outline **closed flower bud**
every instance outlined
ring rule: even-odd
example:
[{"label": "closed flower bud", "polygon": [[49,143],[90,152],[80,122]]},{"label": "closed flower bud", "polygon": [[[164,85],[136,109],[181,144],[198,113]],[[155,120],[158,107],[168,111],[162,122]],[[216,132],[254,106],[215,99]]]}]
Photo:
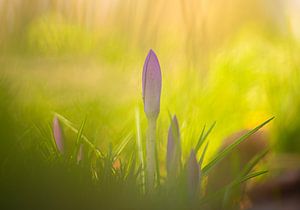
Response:
[{"label": "closed flower bud", "polygon": [[178,173],[180,169],[181,163],[181,152],[180,137],[180,133],[179,128],[178,121],[176,116],[174,116],[170,125],[168,134],[167,151],[166,164],[168,176],[176,176]]},{"label": "closed flower bud", "polygon": [[63,138],[62,129],[59,122],[58,118],[55,115],[53,122],[53,132],[54,138],[58,151],[62,154],[64,154],[64,142]]},{"label": "closed flower bud", "polygon": [[144,110],[148,118],[151,118],[156,119],[158,116],[160,109],[160,100],[161,92],[162,80],[161,71],[158,59],[155,53],[151,50],[150,51],[147,56],[144,64],[142,80]]},{"label": "closed flower bud", "polygon": [[187,182],[188,192],[191,197],[193,197],[197,195],[200,185],[200,167],[199,167],[195,152],[192,148],[186,167],[187,171]]}]

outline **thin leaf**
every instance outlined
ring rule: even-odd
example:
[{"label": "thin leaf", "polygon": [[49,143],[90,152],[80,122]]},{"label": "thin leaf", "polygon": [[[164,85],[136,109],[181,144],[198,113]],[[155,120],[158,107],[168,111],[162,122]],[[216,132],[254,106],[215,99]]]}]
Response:
[{"label": "thin leaf", "polygon": [[195,148],[195,153],[197,154],[199,150],[209,135],[215,126],[216,124],[216,122],[214,122],[206,133],[204,135],[205,126],[204,126],[198,142]]},{"label": "thin leaf", "polygon": [[247,175],[241,178],[234,183],[235,186],[244,182],[248,181],[248,180],[264,174],[268,173],[268,170],[261,170],[263,171],[254,172]]},{"label": "thin leaf", "polygon": [[126,177],[127,179],[129,178],[133,178],[135,174],[136,164],[136,156],[134,151],[133,151],[129,161],[128,160],[127,166],[128,164],[127,169],[127,173]]},{"label": "thin leaf", "polygon": [[206,154],[209,143],[210,142],[207,142],[203,151],[200,158],[199,163],[201,169],[204,160],[205,154]]},{"label": "thin leaf", "polygon": [[80,146],[82,142],[83,130],[85,126],[86,122],[86,117],[84,121],[83,121],[77,134],[76,143],[74,155],[74,158],[77,157],[78,153],[80,149]]},{"label": "thin leaf", "polygon": [[260,171],[249,174],[252,169],[259,161],[263,156],[260,156],[267,154],[265,151],[261,154],[260,154],[253,159],[253,161],[250,161],[246,166],[241,172],[229,186],[225,189],[225,193],[224,193],[222,205],[225,210],[226,208],[226,207],[229,201],[235,187],[247,181],[252,178],[262,175],[268,172],[267,170]]},{"label": "thin leaf", "polygon": [[[93,150],[98,157],[104,157],[103,153],[92,143],[91,142],[85,135],[82,135],[82,138],[87,145]],[[57,113],[55,113],[56,115],[61,121],[63,123],[71,130],[75,133],[78,134],[79,131],[73,126],[73,123],[63,116]]]},{"label": "thin leaf", "polygon": [[141,173],[142,185],[142,192],[145,193],[145,167],[144,156],[142,140],[141,135],[140,117],[139,113],[139,109],[137,107],[136,109],[135,117],[136,119],[136,141],[138,153],[140,161],[140,164],[142,169]]},{"label": "thin leaf", "polygon": [[129,133],[116,148],[115,150],[114,148],[114,159],[118,157],[122,152],[124,149],[128,144],[132,138],[132,133]]},{"label": "thin leaf", "polygon": [[196,145],[195,150],[196,154],[198,152],[201,146],[204,142],[203,140],[204,134],[206,127],[206,125],[204,125],[201,132],[200,136]]},{"label": "thin leaf", "polygon": [[222,152],[218,153],[203,169],[203,173],[206,174],[220,161],[223,159],[234,149],[241,143],[245,140],[250,136],[256,132],[261,128],[272,120],[273,120],[274,117],[272,117],[250,131],[245,134],[233,143],[225,148]]},{"label": "thin leaf", "polygon": [[267,155],[269,151],[270,150],[266,149],[255,156],[249,161],[241,172],[241,176],[244,176],[250,173],[253,168],[266,156],[266,153]]},{"label": "thin leaf", "polygon": [[156,179],[157,182],[157,185],[159,188],[160,184],[160,169],[158,157],[157,147],[155,147],[155,154],[156,168],[156,172],[157,172],[156,177],[157,181]]},{"label": "thin leaf", "polygon": [[234,187],[238,186],[238,185],[251,179],[262,175],[268,173],[267,169],[262,171],[254,172],[245,176],[236,178],[236,179],[227,185],[223,187],[215,192],[201,199],[201,203],[204,204],[211,201],[225,193],[226,193],[226,191],[230,190]]},{"label": "thin leaf", "polygon": [[83,129],[84,129],[86,122],[86,118],[82,123],[79,130],[77,134],[76,144],[79,145],[81,141],[83,133]]}]

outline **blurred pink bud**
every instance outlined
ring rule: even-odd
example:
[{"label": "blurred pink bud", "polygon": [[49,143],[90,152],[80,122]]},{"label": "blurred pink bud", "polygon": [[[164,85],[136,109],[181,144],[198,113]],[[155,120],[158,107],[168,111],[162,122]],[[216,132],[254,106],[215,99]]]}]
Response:
[{"label": "blurred pink bud", "polygon": [[144,110],[148,118],[151,118],[156,119],[159,113],[160,109],[160,100],[162,81],[161,71],[158,59],[155,53],[151,50],[150,50],[146,58],[143,69],[142,82],[143,94]]},{"label": "blurred pink bud", "polygon": [[58,119],[57,116],[55,116],[53,122],[53,132],[54,138],[58,151],[62,154],[64,154],[64,145],[63,138],[62,129],[61,127]]},{"label": "blurred pink bud", "polygon": [[200,186],[199,187],[200,181],[200,168],[197,161],[196,155],[194,150],[192,149],[186,166],[187,172],[187,185],[190,196],[195,196],[197,193]]},{"label": "blurred pink bud", "polygon": [[174,116],[172,120],[171,124],[169,128],[168,136],[167,149],[167,154],[166,161],[167,171],[168,175],[174,176],[175,175],[179,172],[181,163],[181,154],[180,137],[180,133],[179,128],[178,121],[176,116]]},{"label": "blurred pink bud", "polygon": [[77,156],[77,163],[80,163],[82,161],[83,157],[83,144],[81,144],[78,151]]}]

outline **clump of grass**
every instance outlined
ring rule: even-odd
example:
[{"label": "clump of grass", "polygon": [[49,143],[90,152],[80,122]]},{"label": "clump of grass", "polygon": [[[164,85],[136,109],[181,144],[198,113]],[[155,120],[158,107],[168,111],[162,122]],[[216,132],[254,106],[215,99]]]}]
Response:
[{"label": "clump of grass", "polygon": [[[85,120],[78,130],[72,122],[62,115],[55,113],[52,129],[52,138],[41,138],[36,141],[43,141],[45,144],[37,144],[31,156],[27,157],[22,161],[10,162],[16,167],[2,169],[1,172],[6,174],[1,181],[5,194],[2,198],[17,202],[4,203],[10,207],[16,205],[23,208],[82,209],[197,209],[213,209],[222,205],[228,209],[236,207],[235,202],[240,198],[241,194],[236,195],[232,192],[243,183],[250,179],[267,173],[267,171],[253,171],[254,167],[266,153],[259,154],[247,164],[241,172],[227,185],[211,193],[206,192],[205,181],[209,176],[213,168],[241,143],[273,119],[269,119],[245,134],[214,156],[204,166],[203,162],[210,142],[208,138],[214,127],[215,123],[208,129],[204,127],[196,144],[190,149],[190,153],[187,159],[182,156],[179,120],[176,116],[170,117],[170,125],[168,135],[166,161],[166,176],[161,175],[160,170],[163,168],[158,160],[156,143],[160,140],[156,138],[156,123],[160,110],[161,78],[161,71],[157,57],[151,49],[146,59],[143,72],[143,94],[144,110],[148,120],[148,132],[146,142],[141,141],[140,128],[139,122],[137,120],[137,150],[132,150],[130,155],[123,154],[126,147],[130,145],[131,134],[115,146],[109,145],[107,151],[101,150],[84,134]],[[63,129],[68,129],[76,133],[76,138],[71,145],[65,144]],[[24,176],[12,176],[16,171],[23,172]],[[146,147],[146,152],[143,148],[144,143]],[[221,202],[216,206],[214,202]]]}]

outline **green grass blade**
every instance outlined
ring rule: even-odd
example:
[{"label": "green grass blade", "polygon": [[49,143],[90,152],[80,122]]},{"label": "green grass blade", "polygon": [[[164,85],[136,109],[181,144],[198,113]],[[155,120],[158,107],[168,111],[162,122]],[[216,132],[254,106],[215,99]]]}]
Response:
[{"label": "green grass blade", "polygon": [[156,168],[156,178],[158,188],[160,185],[160,178],[161,180],[160,173],[160,169],[158,156],[157,147],[155,147],[155,154]]},{"label": "green grass blade", "polygon": [[[267,170],[259,171],[251,173],[250,172],[255,165],[256,165],[254,162],[258,163],[261,158],[258,157],[264,157],[260,155],[265,154],[263,155],[267,154],[265,152],[261,154],[253,159],[255,161],[250,161],[245,168],[246,170],[242,170],[241,175],[238,175],[232,183],[226,188],[224,193],[222,205],[225,210],[230,198],[232,193],[234,193],[234,188],[243,183],[244,182],[248,181],[248,180],[256,177],[267,173],[268,172]],[[245,172],[248,174],[243,175],[244,173]]]},{"label": "green grass blade", "polygon": [[128,164],[127,168],[128,166],[127,171],[127,178],[133,178],[135,174],[136,166],[136,156],[135,151],[133,151],[129,161],[128,160],[127,166]]},{"label": "green grass blade", "polygon": [[245,140],[250,136],[256,132],[261,128],[272,120],[273,120],[274,117],[272,117],[250,131],[241,137],[233,143],[225,148],[225,149],[216,155],[203,169],[203,173],[206,174],[220,161],[226,157],[226,155],[227,155],[241,143]]},{"label": "green grass blade", "polygon": [[[73,123],[63,116],[57,113],[54,114],[60,119],[60,121],[64,124],[71,130],[75,133],[78,134],[79,132],[73,125]],[[82,138],[87,145],[93,150],[98,157],[104,157],[103,153],[92,143],[91,142],[85,135],[82,135]]]},{"label": "green grass blade", "polygon": [[83,134],[83,130],[85,126],[86,122],[86,118],[82,123],[79,130],[77,134],[76,144],[79,145],[82,139]]},{"label": "green grass blade", "polygon": [[114,148],[114,154],[113,152],[114,158],[115,159],[121,154],[124,149],[132,139],[132,133],[130,132],[122,141],[116,148],[115,150]]},{"label": "green grass blade", "polygon": [[139,109],[137,107],[136,110],[135,114],[136,124],[136,141],[138,153],[139,158],[141,167],[141,176],[142,182],[141,184],[142,188],[142,192],[145,193],[145,167],[144,156],[142,140],[141,133],[140,117],[139,113]]},{"label": "green grass blade", "polygon": [[80,145],[81,144],[83,139],[82,140],[83,132],[86,122],[86,118],[82,123],[79,130],[77,134],[76,143],[76,145],[74,151],[74,156],[75,160],[79,151]]},{"label": "green grass blade", "polygon": [[203,160],[204,162],[205,154],[206,154],[209,143],[210,142],[207,142],[203,151],[200,158],[199,163],[200,169],[202,168]]},{"label": "green grass blade", "polygon": [[237,178],[233,181],[227,185],[218,190],[217,191],[202,198],[200,202],[202,203],[200,204],[204,204],[206,203],[214,200],[214,199],[223,195],[227,192],[231,190],[233,188],[244,182],[245,182],[251,179],[265,174],[269,172],[267,170],[263,170],[263,171],[254,172],[243,177],[239,177]]},{"label": "green grass blade", "polygon": [[195,148],[195,153],[197,154],[203,144],[213,129],[215,127],[216,123],[215,121],[204,135],[205,129],[206,126],[203,127],[202,131],[197,144]]},{"label": "green grass blade", "polygon": [[201,146],[204,142],[203,139],[202,141],[205,132],[206,126],[207,125],[204,125],[201,132],[200,136],[197,143],[195,147],[195,154],[196,152],[196,155],[199,150]]},{"label": "green grass blade", "polygon": [[241,176],[244,176],[250,173],[253,168],[268,154],[269,150],[267,149],[254,156],[250,161],[249,161],[241,172]]},{"label": "green grass blade", "polygon": [[239,179],[232,184],[235,186],[249,180],[250,179],[254,178],[261,175],[268,173],[268,170],[261,170],[263,171],[254,172],[247,175]]}]

